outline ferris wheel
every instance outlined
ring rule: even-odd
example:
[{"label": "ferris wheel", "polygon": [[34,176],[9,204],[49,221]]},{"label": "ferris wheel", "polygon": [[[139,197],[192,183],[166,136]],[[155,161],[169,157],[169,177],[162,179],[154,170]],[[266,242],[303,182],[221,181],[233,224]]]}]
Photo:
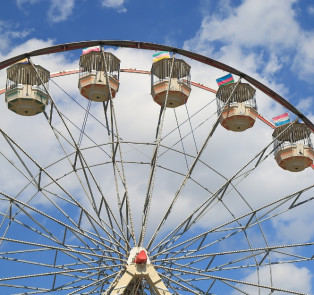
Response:
[{"label": "ferris wheel", "polygon": [[[314,242],[310,234],[306,235],[313,210],[314,174],[313,123],[288,101],[259,81],[234,68],[199,54],[167,46],[143,42],[102,40],[64,44],[29,52],[0,62],[0,68],[6,76],[6,87],[2,90],[0,156],[0,294],[274,294],[308,294],[311,287],[302,285],[302,279],[314,272],[313,262]],[[56,55],[66,53],[79,60],[76,70],[63,69],[52,74],[45,64]],[[291,113],[293,120],[278,127],[268,120],[269,114],[263,112],[270,109]]]}]

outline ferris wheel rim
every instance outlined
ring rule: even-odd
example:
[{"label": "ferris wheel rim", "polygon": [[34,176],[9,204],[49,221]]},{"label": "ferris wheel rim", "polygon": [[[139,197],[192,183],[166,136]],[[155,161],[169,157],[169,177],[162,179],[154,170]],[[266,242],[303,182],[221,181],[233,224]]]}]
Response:
[{"label": "ferris wheel rim", "polygon": [[267,95],[268,96],[296,115],[300,119],[314,132],[314,123],[289,102],[287,100],[264,84],[252,77],[239,70],[221,62],[203,55],[175,47],[154,43],[140,41],[118,40],[94,40],[90,41],[84,41],[68,43],[64,43],[43,48],[9,58],[0,62],[0,70],[5,68],[25,58],[50,54],[70,51],[92,46],[107,46],[138,49],[150,50],[167,51],[180,54],[181,55],[191,59],[216,68],[236,75],[244,79]]}]

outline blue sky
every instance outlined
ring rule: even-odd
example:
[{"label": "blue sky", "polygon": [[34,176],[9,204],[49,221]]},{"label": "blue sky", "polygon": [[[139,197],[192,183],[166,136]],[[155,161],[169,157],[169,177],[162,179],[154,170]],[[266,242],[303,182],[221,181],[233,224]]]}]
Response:
[{"label": "blue sky", "polygon": [[[249,75],[267,85],[294,105],[313,122],[314,116],[314,3],[307,0],[194,0],[162,0],[158,1],[138,0],[11,0],[2,2],[0,14],[0,60],[33,50],[58,44],[91,40],[133,40],[164,44],[193,51],[223,62]],[[115,102],[119,120],[121,137],[130,141],[153,142],[159,110],[150,97],[150,78],[146,75],[135,75],[122,73],[120,88]],[[215,134],[214,144],[207,148],[203,159],[221,171],[226,177],[230,177],[271,140],[272,130],[258,120],[253,128],[242,134],[227,132],[220,126]],[[261,170],[254,171],[249,179],[239,183],[239,188],[254,209],[313,184],[314,170],[310,168],[300,173],[289,173],[277,167],[272,155],[264,161]],[[63,155],[59,145],[47,125],[44,117],[24,118],[7,111],[3,96],[1,96],[0,115],[1,128],[19,140],[20,144],[45,167]],[[268,242],[273,245],[314,242],[313,201],[297,209],[265,222],[264,230]],[[273,279],[277,286],[306,293],[314,292],[314,265],[303,263],[274,266]],[[178,187],[179,177],[158,172],[155,193],[163,201],[154,200],[153,205],[158,209],[152,212],[152,224],[156,226],[162,211]],[[106,48],[121,58],[121,68],[135,68],[150,71],[153,52],[114,48]],[[78,69],[80,50],[67,53],[33,58],[51,72]],[[188,183],[176,208],[165,227],[165,232],[175,225],[179,216],[207,197],[205,192]],[[49,86],[61,109],[76,125],[81,126],[85,113],[54,85]],[[187,60],[191,67],[192,80],[217,89],[215,79],[227,73]],[[190,237],[209,227],[225,223],[228,213],[221,203],[210,214],[201,219],[194,231],[188,233]],[[145,193],[147,169],[143,167],[136,171],[128,168],[129,190],[136,196]],[[257,99],[260,114],[269,120],[286,111],[258,90]],[[61,174],[69,168],[63,159],[50,170],[71,193],[80,195],[82,191],[77,186],[77,180],[70,175],[63,180]],[[15,183],[10,182],[10,174],[3,169],[0,173],[1,190],[14,196],[17,187],[23,189],[25,180],[13,168],[12,173],[17,179]],[[77,87],[77,75],[54,79],[71,97],[76,99],[86,108],[88,103],[79,94]],[[195,177],[203,186],[208,185],[215,192],[222,180],[215,173],[199,168]],[[195,98],[195,105],[188,103],[190,115],[196,112],[209,95],[193,87],[190,102]],[[200,146],[213,121],[196,131],[196,144],[190,137],[185,148],[195,154],[194,145]],[[224,251],[248,247],[244,238],[238,240],[233,238],[210,251]],[[235,215],[245,214],[244,204],[235,193],[233,198],[226,200],[226,205],[235,210]],[[89,118],[86,128],[97,143],[105,132],[98,134],[103,127]],[[143,147],[143,154],[138,155],[125,144],[126,158],[146,160],[143,155],[152,154],[151,147]],[[234,275],[227,272],[223,275],[251,282],[256,280],[255,273],[245,270]],[[37,208],[53,214],[55,208],[44,198],[30,203]],[[114,195],[113,178],[102,179],[102,172],[95,169],[95,173],[102,181],[103,188]],[[249,234],[254,247],[264,245],[261,233],[254,227]],[[14,162],[19,162],[14,154],[10,152],[6,142],[0,138],[0,150]],[[162,164],[185,169],[185,160],[178,164],[170,157],[160,160]],[[269,284],[267,268],[261,268],[262,283]],[[86,157],[93,163],[104,155],[96,152]],[[201,113],[191,123],[194,127],[209,114]],[[132,107],[137,106],[133,114],[119,97],[127,98]],[[307,256],[312,248],[302,251],[296,248],[291,253]],[[93,103],[90,112],[96,116],[104,115]],[[66,204],[64,209],[76,218],[77,210]],[[0,72],[0,89],[5,88],[5,71]],[[8,161],[0,157],[0,166],[11,169]],[[257,290],[244,285],[243,290],[255,295]],[[89,209],[91,205],[79,195],[79,200]],[[174,142],[178,139],[172,133],[165,139]],[[58,234],[58,226],[49,225],[54,233]],[[30,163],[30,170],[36,175],[36,166]],[[165,125],[164,135],[174,129]],[[79,132],[71,125],[73,134],[78,138]],[[178,111],[178,118],[183,121],[186,116]],[[65,132],[57,118],[55,125]],[[81,146],[90,144],[85,136]],[[64,216],[60,212],[54,216],[63,220]],[[213,102],[210,110],[214,115],[216,110]],[[234,290],[227,289],[228,294],[239,294]],[[176,120],[169,116],[166,121],[172,123]],[[71,148],[64,139],[65,150]],[[135,218],[135,223],[140,221],[140,214]],[[287,259],[279,255],[275,259]],[[44,143],[46,148],[37,148]],[[196,190],[200,197],[195,199]],[[52,189],[59,190],[52,185]]]}]

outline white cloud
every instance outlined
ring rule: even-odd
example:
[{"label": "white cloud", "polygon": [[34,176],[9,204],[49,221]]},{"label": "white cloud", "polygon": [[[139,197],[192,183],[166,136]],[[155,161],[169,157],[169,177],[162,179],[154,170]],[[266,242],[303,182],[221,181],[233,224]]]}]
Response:
[{"label": "white cloud", "polygon": [[300,36],[299,45],[299,49],[294,59],[293,63],[293,67],[294,71],[298,73],[300,78],[301,78],[311,83],[312,83],[312,79],[314,74],[314,55],[313,51],[314,41],[314,33],[312,32],[305,32]]},{"label": "white cloud", "polygon": [[[226,9],[227,13],[208,16],[203,19],[201,28],[194,38],[203,45],[203,43],[217,40],[236,45],[251,47],[252,46],[271,46],[275,49],[279,44],[281,50],[285,47],[293,45],[299,30],[298,26],[294,20],[294,12],[291,6],[296,0],[282,1],[262,1],[255,0],[251,1],[243,1],[241,5],[232,9]],[[224,1],[223,5],[227,5]]]},{"label": "white cloud", "polygon": [[280,243],[294,243],[292,242],[298,243],[307,242],[313,240],[314,236],[314,221],[312,217],[312,210],[311,206],[306,206],[302,207],[299,208],[297,206],[292,212],[288,212],[278,218],[273,220],[273,223],[276,229],[280,234],[280,236],[278,236],[278,240],[280,240]]},{"label": "white cloud", "polygon": [[[236,55],[242,59],[237,59],[238,63],[242,63],[242,69],[246,65],[247,57],[253,54],[260,57],[260,64],[257,60],[257,66],[260,72],[269,77],[279,71],[284,65],[293,70],[301,79],[312,81],[314,73],[314,55],[312,50],[314,42],[314,33],[301,28],[296,18],[296,12],[295,5],[299,4],[297,0],[260,1],[256,0],[246,0],[236,7],[232,7],[230,1],[223,1],[220,7],[224,9],[214,14],[205,16],[203,20],[200,28],[193,38],[185,42],[185,47],[192,50],[205,53],[224,62],[237,51],[241,53]],[[221,45],[217,48],[213,46],[214,41],[219,41]]]},{"label": "white cloud", "polygon": [[22,5],[26,3],[33,4],[34,4],[40,1],[41,0],[16,0],[16,2],[18,6],[18,7],[22,8]]},{"label": "white cloud", "polygon": [[[47,14],[48,17],[50,22],[55,23],[61,22],[67,20],[72,14],[74,8],[75,0],[50,0],[50,5]],[[25,4],[29,4],[33,5],[37,4],[40,0],[15,0],[18,2],[16,2],[19,8],[25,11]],[[27,14],[27,9],[26,12]]]},{"label": "white cloud", "polygon": [[281,69],[283,65],[282,64],[282,60],[280,60],[279,56],[276,55],[272,53],[264,69],[264,73],[263,74],[267,76],[272,75],[273,75]]},{"label": "white cloud", "polygon": [[126,12],[126,8],[123,5],[125,1],[126,0],[101,0],[102,7],[103,6],[109,8],[113,8],[118,10],[120,12]]},{"label": "white cloud", "polygon": [[308,98],[300,99],[297,106],[296,107],[304,113],[308,113],[310,111],[314,109],[311,108],[313,104],[313,97],[306,97]]},{"label": "white cloud", "polygon": [[46,40],[46,41],[34,38],[32,38],[23,43],[18,45],[18,46],[11,48],[10,52],[6,54],[2,54],[2,59],[6,59],[17,55],[31,51],[45,47],[52,46],[53,44],[53,40],[51,39]]},{"label": "white cloud", "polygon": [[308,12],[310,15],[314,15],[314,6],[313,5],[309,5],[308,8]]},{"label": "white cloud", "polygon": [[[292,264],[283,264],[281,265],[273,265],[271,270],[272,272],[272,278],[273,286],[287,290],[309,294],[311,293],[311,280],[312,276],[308,268],[302,267],[299,268]],[[256,294],[264,295],[269,294],[270,290],[261,288],[261,294],[256,287],[237,285],[242,291],[246,292],[251,295],[258,295]],[[260,284],[270,286],[270,271],[268,267],[262,267],[259,274],[260,276]],[[248,282],[257,283],[257,275],[255,271],[242,280]],[[280,292],[280,294],[289,294],[284,292]],[[239,294],[237,291],[232,294]]]},{"label": "white cloud", "polygon": [[74,7],[75,1],[76,0],[51,0],[51,5],[48,11],[48,16],[51,22],[55,23],[59,22],[64,21],[71,15]]},{"label": "white cloud", "polygon": [[22,39],[26,37],[31,33],[32,29],[23,29],[22,31],[18,24],[14,24],[14,25],[8,22],[2,21],[0,19],[0,36],[1,40],[0,47],[0,52],[5,52],[9,50],[11,46],[13,39]]}]

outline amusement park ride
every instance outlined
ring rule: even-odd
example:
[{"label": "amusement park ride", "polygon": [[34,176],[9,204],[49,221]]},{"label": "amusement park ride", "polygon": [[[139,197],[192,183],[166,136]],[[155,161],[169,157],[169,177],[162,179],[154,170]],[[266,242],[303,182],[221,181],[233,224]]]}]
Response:
[{"label": "amusement park ride", "polygon": [[[22,116],[33,116],[44,112],[51,98],[49,91],[50,72],[39,65],[34,64],[29,55],[24,63],[18,62],[10,65],[7,69],[7,80],[5,94],[5,99],[8,109]],[[97,50],[93,50],[80,56],[78,88],[82,96],[91,101],[101,103],[111,102],[117,95],[120,84],[120,61],[113,53],[105,52],[102,46]],[[191,83],[190,66],[182,59],[167,57],[153,63],[151,69],[151,94],[154,101],[161,106],[161,111],[165,108],[178,108],[187,104],[191,91]],[[216,94],[218,120],[222,127],[230,131],[241,132],[253,127],[256,119],[260,117],[257,110],[256,95],[256,90],[250,83],[242,82],[240,76],[239,81],[220,86]],[[121,271],[114,279],[104,294],[147,294],[141,289],[143,280],[151,293],[160,295],[171,294],[167,285],[151,261],[149,255],[149,251],[139,243],[130,249],[127,261]],[[275,159],[280,167],[291,172],[299,172],[309,167],[313,167],[314,153],[311,137],[312,131],[308,125],[297,121],[274,128],[273,137]]]}]

